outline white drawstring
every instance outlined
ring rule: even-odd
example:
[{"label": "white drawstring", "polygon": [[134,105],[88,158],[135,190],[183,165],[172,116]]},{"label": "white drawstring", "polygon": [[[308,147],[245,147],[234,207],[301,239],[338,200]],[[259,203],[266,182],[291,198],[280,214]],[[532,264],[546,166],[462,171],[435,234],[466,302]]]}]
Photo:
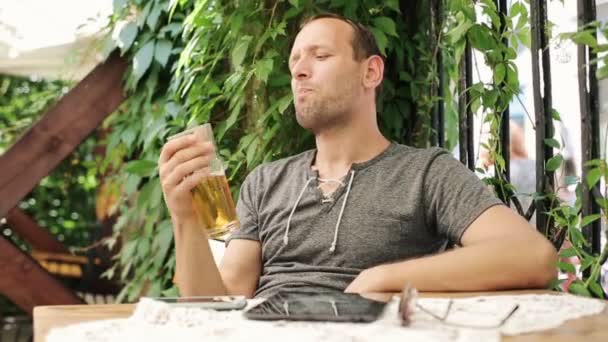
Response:
[{"label": "white drawstring", "polygon": [[342,205],[336,225],[334,234],[334,238],[330,248],[330,252],[332,253],[334,252],[336,248],[338,235],[340,224],[345,207],[351,189],[354,176],[355,172],[356,171],[352,170],[351,175],[347,189]]},{"label": "white drawstring", "polygon": [[[352,170],[346,193],[341,208],[335,228],[333,241],[329,250],[332,254],[336,248],[339,229],[341,221],[349,194],[352,187],[352,183],[354,178],[355,172],[356,171]],[[313,177],[308,179],[295,202],[288,218],[286,227],[283,239],[283,245],[288,245],[288,236],[292,218],[295,211],[302,197],[308,186],[312,181],[317,179]],[[320,178],[317,180],[324,182],[329,182],[331,181],[340,183],[343,187],[344,184],[341,181],[321,179]]]},{"label": "white drawstring", "polygon": [[314,178],[309,178],[304,186],[301,191],[292,209],[288,218],[286,229],[284,235],[283,242],[284,246],[288,244],[288,235],[290,227],[291,220],[295,211],[295,210],[301,199],[308,186],[315,178],[313,177]]}]

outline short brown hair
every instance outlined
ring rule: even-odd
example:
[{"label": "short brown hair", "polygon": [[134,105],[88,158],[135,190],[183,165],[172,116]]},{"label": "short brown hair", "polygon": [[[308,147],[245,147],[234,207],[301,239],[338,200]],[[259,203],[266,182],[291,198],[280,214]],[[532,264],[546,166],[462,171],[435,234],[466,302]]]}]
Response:
[{"label": "short brown hair", "polygon": [[299,27],[301,29],[311,22],[319,19],[330,18],[340,20],[348,24],[352,27],[354,32],[352,41],[351,42],[355,60],[360,61],[373,55],[377,55],[384,59],[373,34],[368,28],[345,17],[338,14],[330,13],[322,13],[306,18]]},{"label": "short brown hair", "polygon": [[[373,55],[378,55],[384,62],[384,57],[380,50],[373,34],[367,27],[348,18],[338,14],[332,13],[321,13],[305,18],[300,25],[300,30],[305,26],[315,20],[327,18],[336,19],[344,22],[350,25],[353,29],[353,35],[351,43],[353,50],[353,56],[356,61],[360,61]],[[382,83],[380,83],[376,89],[376,97],[380,96],[382,89]]]}]

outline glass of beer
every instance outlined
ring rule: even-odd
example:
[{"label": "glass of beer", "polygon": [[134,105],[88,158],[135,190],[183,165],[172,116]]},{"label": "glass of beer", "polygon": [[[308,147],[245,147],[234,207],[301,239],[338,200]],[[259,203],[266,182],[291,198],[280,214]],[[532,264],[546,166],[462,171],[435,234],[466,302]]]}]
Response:
[{"label": "glass of beer", "polygon": [[[239,227],[239,222],[237,217],[234,203],[225,173],[225,168],[223,162],[216,152],[214,157],[209,167],[210,173],[207,177],[203,178],[197,186],[192,191],[192,195],[193,207],[199,222],[206,230],[209,238],[214,239],[223,240],[228,235],[230,231]],[[189,134],[194,134],[202,138],[203,141],[212,142],[215,147],[215,142],[211,125],[208,123],[177,134],[169,138],[170,139]]]}]

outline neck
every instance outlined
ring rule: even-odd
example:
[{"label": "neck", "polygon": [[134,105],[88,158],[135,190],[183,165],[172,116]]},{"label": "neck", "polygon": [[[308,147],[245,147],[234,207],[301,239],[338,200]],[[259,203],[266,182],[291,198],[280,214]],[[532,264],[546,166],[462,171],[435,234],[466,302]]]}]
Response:
[{"label": "neck", "polygon": [[381,153],[388,147],[390,143],[380,132],[374,118],[373,123],[365,122],[352,122],[345,126],[326,130],[315,135],[317,151],[314,167],[319,171],[320,178],[338,178],[346,174],[353,163],[361,163],[372,159]]}]

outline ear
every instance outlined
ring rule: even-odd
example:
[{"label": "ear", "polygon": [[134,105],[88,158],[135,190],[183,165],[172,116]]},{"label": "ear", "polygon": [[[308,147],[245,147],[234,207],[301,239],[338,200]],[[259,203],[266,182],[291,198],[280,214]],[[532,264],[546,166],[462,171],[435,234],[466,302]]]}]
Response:
[{"label": "ear", "polygon": [[384,66],[384,62],[380,56],[376,55],[371,55],[373,56],[368,57],[365,63],[365,67],[363,80],[363,84],[365,88],[374,89],[381,84],[383,78]]}]

